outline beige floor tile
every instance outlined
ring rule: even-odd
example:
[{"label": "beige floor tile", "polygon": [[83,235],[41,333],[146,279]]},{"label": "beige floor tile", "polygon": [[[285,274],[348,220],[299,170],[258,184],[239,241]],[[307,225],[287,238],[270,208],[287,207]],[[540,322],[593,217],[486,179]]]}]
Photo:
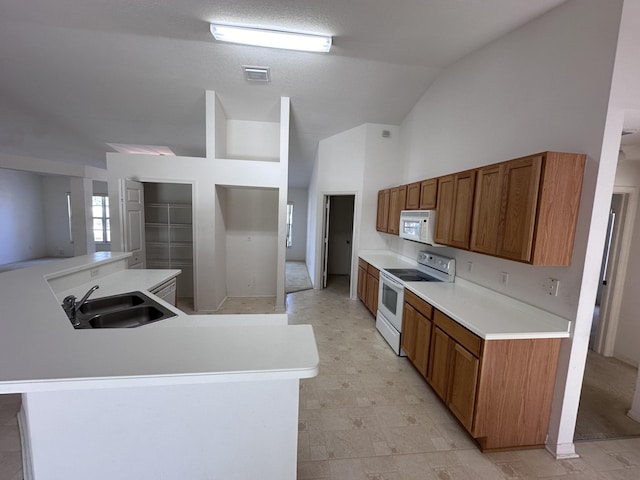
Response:
[{"label": "beige floor tile", "polygon": [[9,425],[0,425],[0,452],[20,452],[21,448],[20,437],[17,426]]},{"label": "beige floor tile", "polygon": [[368,480],[366,475],[362,467],[361,461],[358,457],[357,459],[342,459],[329,461],[331,476],[331,480]]},{"label": "beige floor tile", "polygon": [[376,455],[375,453],[370,433],[365,430],[343,430],[339,431],[333,431],[325,432],[326,444],[327,451],[330,459],[351,458],[356,458]]},{"label": "beige floor tile", "polygon": [[297,480],[308,480],[327,479],[331,478],[328,461],[299,461],[297,468]]},{"label": "beige floor tile", "polygon": [[20,452],[0,452],[0,479],[11,479],[15,476],[22,478],[22,458]]}]

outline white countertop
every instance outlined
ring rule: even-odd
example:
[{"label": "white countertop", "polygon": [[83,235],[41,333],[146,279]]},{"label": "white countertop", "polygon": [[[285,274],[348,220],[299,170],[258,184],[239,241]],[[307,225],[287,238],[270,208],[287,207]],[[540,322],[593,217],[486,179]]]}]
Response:
[{"label": "white countertop", "polygon": [[[569,338],[570,321],[558,316],[457,277],[454,283],[436,282],[404,282],[405,287],[480,337],[487,340],[545,338]],[[417,265],[416,261],[388,251],[365,251],[358,253],[361,258],[379,269],[400,268],[411,268]]]},{"label": "white countertop", "polygon": [[61,308],[59,296],[70,294],[83,295],[90,285],[99,284],[100,288],[93,294],[97,297],[137,290],[145,291],[174,276],[176,271],[126,270],[101,277],[55,295],[47,280],[60,275],[81,271],[88,265],[105,265],[128,256],[103,252],[0,274],[0,393],[9,393],[71,389],[205,383],[224,381],[302,378],[317,376],[319,359],[311,325],[287,325],[286,315],[205,315],[189,316],[172,307],[178,317],[131,329],[111,329],[75,330]]}]

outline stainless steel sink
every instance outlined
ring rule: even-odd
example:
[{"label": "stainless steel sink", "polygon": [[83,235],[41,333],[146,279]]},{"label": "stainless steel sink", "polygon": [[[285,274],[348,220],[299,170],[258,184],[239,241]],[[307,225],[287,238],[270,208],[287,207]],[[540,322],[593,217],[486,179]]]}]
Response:
[{"label": "stainless steel sink", "polygon": [[135,291],[86,301],[78,310],[76,320],[77,325],[73,325],[77,329],[112,328],[134,328],[178,315],[141,292]]},{"label": "stainless steel sink", "polygon": [[79,309],[80,314],[92,315],[99,314],[111,311],[124,309],[143,304],[146,300],[150,300],[149,298],[138,292],[129,293],[100,298],[86,301]]},{"label": "stainless steel sink", "polygon": [[127,328],[136,327],[167,318],[164,312],[153,306],[143,305],[95,315],[88,322],[91,328]]}]

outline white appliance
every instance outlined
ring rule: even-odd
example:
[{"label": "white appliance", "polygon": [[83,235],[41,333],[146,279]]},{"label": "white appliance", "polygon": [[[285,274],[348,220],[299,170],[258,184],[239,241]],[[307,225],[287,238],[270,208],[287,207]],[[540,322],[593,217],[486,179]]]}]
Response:
[{"label": "white appliance", "polygon": [[440,246],[434,243],[434,238],[436,214],[436,210],[402,210],[400,215],[399,236],[406,239],[435,246]]},{"label": "white appliance", "polygon": [[404,282],[455,282],[455,259],[436,255],[422,250],[418,255],[416,268],[396,269],[382,269],[379,276],[378,309],[376,317],[376,328],[398,356],[407,356],[401,348],[402,322],[404,298]]}]

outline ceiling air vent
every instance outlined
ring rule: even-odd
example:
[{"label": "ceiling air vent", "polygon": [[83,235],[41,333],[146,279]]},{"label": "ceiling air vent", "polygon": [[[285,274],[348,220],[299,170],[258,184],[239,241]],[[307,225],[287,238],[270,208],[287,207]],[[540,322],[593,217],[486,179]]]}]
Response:
[{"label": "ceiling air vent", "polygon": [[270,82],[270,67],[248,66],[242,66],[244,71],[246,80],[252,82]]}]

